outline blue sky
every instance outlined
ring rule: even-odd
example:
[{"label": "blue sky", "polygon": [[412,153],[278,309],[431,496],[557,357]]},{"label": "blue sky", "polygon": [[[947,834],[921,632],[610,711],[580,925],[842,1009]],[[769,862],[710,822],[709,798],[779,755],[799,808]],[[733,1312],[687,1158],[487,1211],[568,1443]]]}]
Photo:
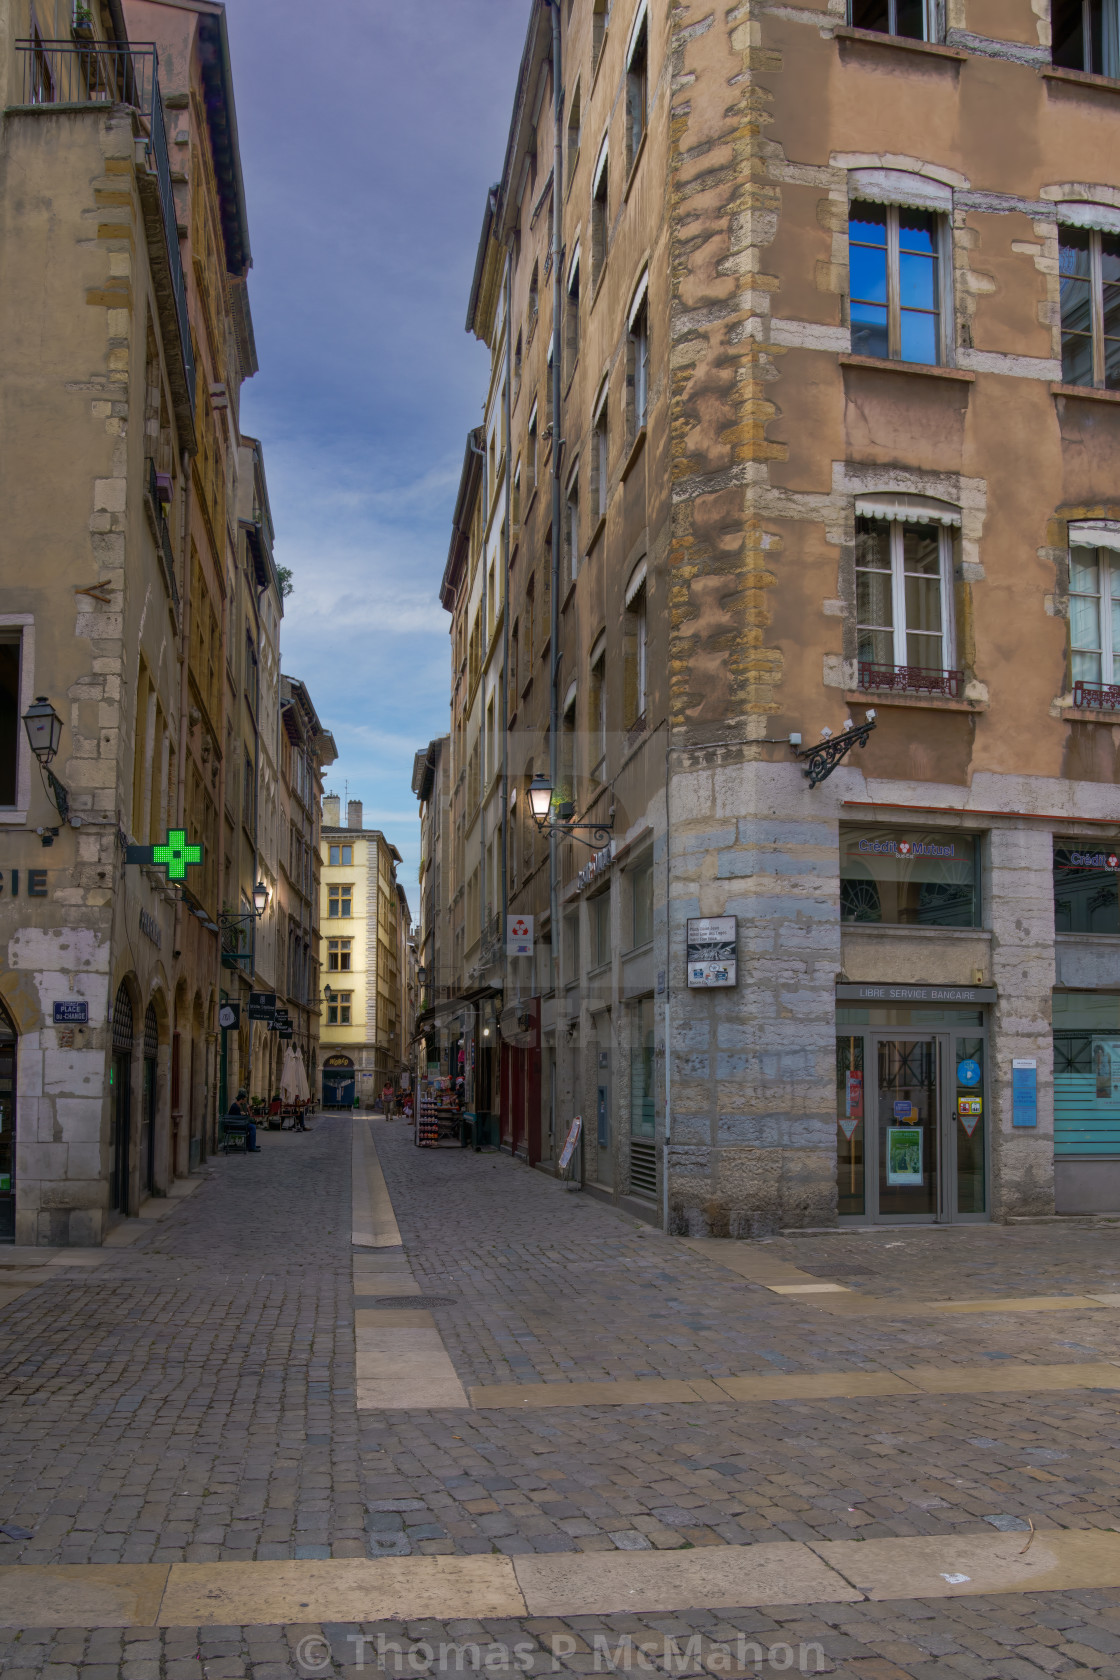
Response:
[{"label": "blue sky", "polygon": [[364,801],[366,826],[381,826],[406,858],[401,874],[415,918],[419,827],[410,782],[414,751],[447,729],[449,690],[448,619],[437,601],[466,431],[479,422],[488,366],[486,350],[464,331],[468,293],[488,186],[499,176],[530,0],[320,0],[314,8],[292,0],[228,0],[227,9],[254,265],[250,293],[261,370],[242,391],[242,428],[262,440],[277,535],[276,557],[295,574],[281,639],[284,670],[304,680],[341,753],[327,786]]}]

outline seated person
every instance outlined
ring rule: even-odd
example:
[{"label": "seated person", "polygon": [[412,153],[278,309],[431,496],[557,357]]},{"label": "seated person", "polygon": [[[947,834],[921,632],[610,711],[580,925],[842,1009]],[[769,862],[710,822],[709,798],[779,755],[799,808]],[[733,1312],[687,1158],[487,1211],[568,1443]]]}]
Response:
[{"label": "seated person", "polygon": [[260,1152],[256,1137],[256,1125],[249,1117],[249,1110],[246,1090],[242,1088],[228,1110],[228,1117],[244,1119],[247,1123],[247,1141],[246,1146],[247,1152]]}]

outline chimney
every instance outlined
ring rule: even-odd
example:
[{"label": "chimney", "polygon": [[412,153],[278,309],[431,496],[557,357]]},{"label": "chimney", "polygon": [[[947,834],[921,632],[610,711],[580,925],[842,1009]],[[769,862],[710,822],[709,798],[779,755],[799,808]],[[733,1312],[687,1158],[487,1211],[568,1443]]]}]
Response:
[{"label": "chimney", "polygon": [[347,829],[352,830],[361,830],[363,826],[363,811],[362,800],[349,800],[348,806]]},{"label": "chimney", "polygon": [[324,827],[336,828],[340,827],[340,798],[336,795],[325,795],[322,801],[322,821]]}]

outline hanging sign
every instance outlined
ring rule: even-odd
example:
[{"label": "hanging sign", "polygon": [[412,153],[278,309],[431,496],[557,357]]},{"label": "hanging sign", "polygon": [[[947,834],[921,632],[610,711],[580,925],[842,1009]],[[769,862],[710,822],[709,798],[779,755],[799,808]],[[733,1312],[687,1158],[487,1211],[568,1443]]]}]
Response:
[{"label": "hanging sign", "polygon": [[568,1167],[579,1139],[582,1127],[581,1117],[576,1117],[571,1124],[564,1147],[559,1160],[559,1166],[562,1171]]},{"label": "hanging sign", "polygon": [[164,867],[169,881],[181,881],[185,879],[188,867],[202,865],[204,854],[203,845],[189,842],[185,830],[169,830],[165,844],[153,846],[129,845],[126,849],[126,862],[152,865]]},{"label": "hanging sign", "polygon": [[510,915],[506,917],[506,956],[516,957],[533,955],[534,933],[534,916]]},{"label": "hanging sign", "polygon": [[276,1009],[276,993],[250,991],[248,1003],[248,1019],[255,1020],[271,1021]]},{"label": "hanging sign", "polygon": [[240,1020],[240,1004],[227,1002],[220,1007],[218,1015],[219,1026],[225,1031],[239,1026]]},{"label": "hanging sign", "polygon": [[737,920],[735,916],[688,918],[686,931],[687,984],[689,988],[715,988],[734,987],[737,983]]}]

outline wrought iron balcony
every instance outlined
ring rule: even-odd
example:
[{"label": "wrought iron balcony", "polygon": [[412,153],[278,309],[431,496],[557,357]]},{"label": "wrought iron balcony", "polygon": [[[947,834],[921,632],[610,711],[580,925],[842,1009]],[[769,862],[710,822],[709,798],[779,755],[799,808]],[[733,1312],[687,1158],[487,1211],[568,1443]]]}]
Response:
[{"label": "wrought iron balcony", "polygon": [[167,146],[165,121],[158,77],[158,54],[154,44],[123,46],[94,40],[45,41],[38,39],[16,41],[22,72],[22,103],[25,107],[118,105],[131,108],[144,120],[147,157],[157,182],[183,362],[192,416],[195,403],[195,371],[187,308],[186,287],[178,236],[178,224]]},{"label": "wrought iron balcony", "polygon": [[1093,710],[1120,711],[1120,686],[1089,683],[1077,680],[1073,686],[1073,702],[1076,709]]},{"label": "wrought iron balcony", "polygon": [[959,671],[931,669],[916,667],[875,664],[860,662],[858,670],[858,682],[860,690],[866,692],[896,692],[958,699],[963,686],[963,673]]}]

